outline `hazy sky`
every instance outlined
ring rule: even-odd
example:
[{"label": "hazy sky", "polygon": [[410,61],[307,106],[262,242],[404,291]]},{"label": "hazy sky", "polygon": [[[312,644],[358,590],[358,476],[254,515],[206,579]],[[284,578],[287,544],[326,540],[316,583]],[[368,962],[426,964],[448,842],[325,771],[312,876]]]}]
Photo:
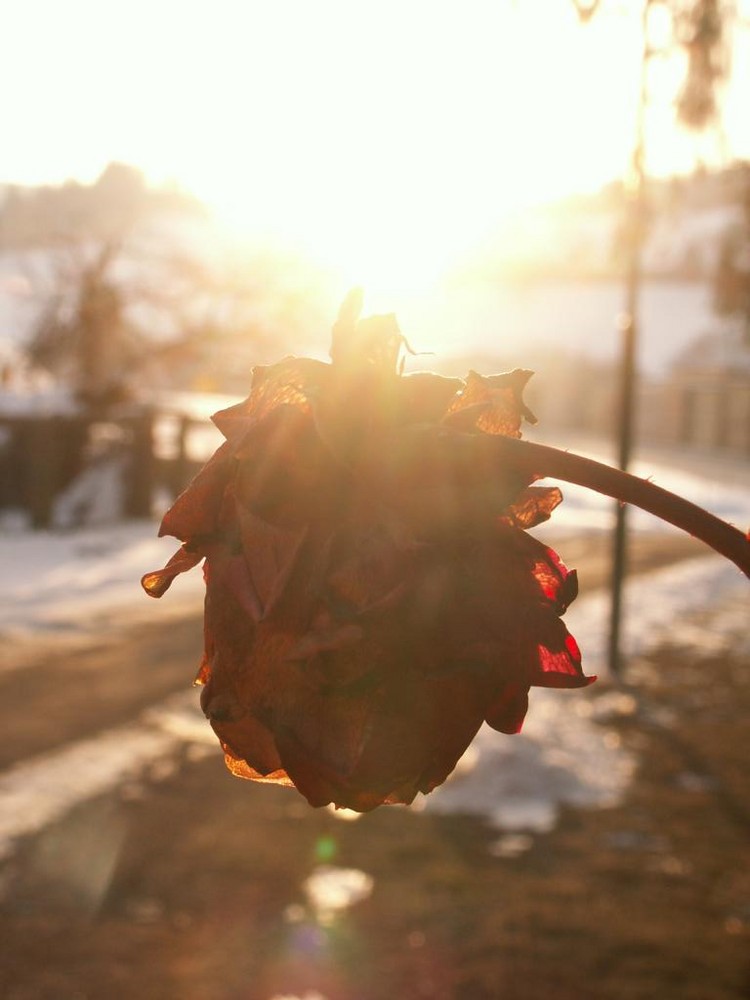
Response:
[{"label": "hazy sky", "polygon": [[[428,259],[449,261],[512,208],[571,191],[592,189],[626,171],[632,139],[639,53],[639,0],[603,0],[603,13],[582,28],[569,0],[216,0],[25,0],[4,2],[0,42],[1,180],[28,183],[93,178],[113,158],[139,165],[153,181],[172,178],[199,193],[236,224],[294,237],[315,247],[322,257],[350,252],[362,260],[388,252],[397,266]],[[661,68],[650,123],[651,162],[656,170],[687,169],[695,146],[674,130],[669,102],[674,71]],[[750,157],[750,115],[740,113],[740,95],[750,94],[747,58],[735,60],[743,75],[727,108],[727,131],[734,153]]]}]

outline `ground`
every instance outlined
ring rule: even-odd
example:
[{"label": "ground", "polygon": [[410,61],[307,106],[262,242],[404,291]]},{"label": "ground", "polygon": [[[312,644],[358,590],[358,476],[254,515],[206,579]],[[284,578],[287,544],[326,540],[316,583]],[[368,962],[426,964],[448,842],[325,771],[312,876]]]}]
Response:
[{"label": "ground", "polygon": [[[638,769],[624,801],[611,809],[566,809],[551,832],[503,834],[481,819],[385,807],[352,823],[308,806],[295,792],[240,781],[227,774],[218,752],[197,756],[185,751],[176,766],[88,801],[19,846],[0,871],[0,994],[8,1000],[270,1000],[282,997],[334,1000],[495,1000],[726,1000],[750,996],[750,783],[746,766],[750,680],[743,652],[696,653],[683,645],[676,627],[671,643],[628,663],[624,689],[600,682],[590,693],[612,737],[637,756]],[[159,625],[157,605],[153,625],[123,628],[84,649],[42,650],[36,664],[0,677],[0,723],[3,729],[2,766],[124,721],[140,708],[189,682],[198,654],[200,623],[191,615]],[[336,913],[303,890],[310,873],[330,865],[366,874],[370,879],[360,901]],[[635,569],[696,552],[689,543],[642,540]],[[603,557],[583,546],[565,557],[583,568],[588,586],[603,578]]]}]

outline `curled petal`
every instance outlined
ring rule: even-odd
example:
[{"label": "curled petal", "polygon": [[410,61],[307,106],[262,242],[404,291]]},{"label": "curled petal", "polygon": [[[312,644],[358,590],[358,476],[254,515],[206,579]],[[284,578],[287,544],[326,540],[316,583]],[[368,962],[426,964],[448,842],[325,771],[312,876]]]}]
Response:
[{"label": "curled petal", "polygon": [[184,544],[170,559],[163,569],[145,574],[140,581],[145,592],[151,597],[160,598],[167,590],[176,576],[193,568],[203,559],[204,553],[191,550]]},{"label": "curled petal", "polygon": [[520,428],[524,419],[533,424],[537,422],[534,415],[523,402],[523,390],[533,372],[521,368],[514,371],[490,376],[482,376],[472,370],[467,377],[465,391],[450,404],[447,415],[455,414],[464,409],[471,407],[475,415],[473,423],[477,430],[489,434],[496,434],[516,438],[521,436]]},{"label": "curled petal", "polygon": [[562,502],[563,497],[559,487],[537,487],[531,486],[521,491],[513,502],[506,508],[501,517],[501,522],[510,526],[526,530],[534,527],[548,520],[556,507]]},{"label": "curled petal", "polygon": [[506,684],[502,689],[499,695],[489,707],[486,713],[485,720],[491,728],[509,735],[514,735],[521,731],[528,708],[528,685],[513,681]]},{"label": "curled petal", "polygon": [[228,443],[224,443],[175,501],[162,520],[159,532],[160,536],[170,535],[185,541],[199,537],[209,537],[215,533],[219,524],[219,517],[223,501],[223,494],[234,465],[234,458],[231,447]]},{"label": "curled petal", "polygon": [[537,647],[539,670],[531,683],[537,686],[560,688],[575,688],[587,686],[595,681],[597,677],[583,675],[581,668],[581,656],[578,644],[559,620],[550,630],[552,634],[544,637]]},{"label": "curled petal", "polygon": [[289,357],[278,363],[268,366],[256,366],[253,371],[252,389],[248,399],[213,415],[212,420],[228,440],[239,440],[253,423],[261,420],[276,408],[283,405],[292,406],[305,412],[309,411],[309,397],[318,395],[328,382],[329,366],[313,359]]},{"label": "curled petal", "polygon": [[282,785],[288,787],[294,787],[294,783],[282,768],[266,773],[256,770],[249,765],[244,759],[236,757],[227,749],[225,755],[225,764],[231,773],[238,777],[255,781]]}]

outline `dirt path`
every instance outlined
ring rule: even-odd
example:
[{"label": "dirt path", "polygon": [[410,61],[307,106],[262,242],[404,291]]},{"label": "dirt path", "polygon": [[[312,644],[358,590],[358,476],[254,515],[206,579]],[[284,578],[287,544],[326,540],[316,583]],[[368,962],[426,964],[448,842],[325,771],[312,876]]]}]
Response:
[{"label": "dirt path", "polygon": [[[0,914],[0,995],[9,1000],[205,1000],[270,1000],[281,997],[335,1000],[550,1000],[740,1000],[750,990],[750,868],[748,864],[748,777],[744,761],[750,693],[745,663],[730,656],[692,660],[679,647],[660,651],[634,665],[637,698],[606,721],[607,731],[643,761],[625,804],[601,811],[568,810],[550,835],[500,835],[481,821],[386,807],[356,822],[343,822],[327,811],[310,810],[293,792],[231,780],[217,755],[182,767],[163,783],[92,800],[27,844],[5,871]],[[305,880],[323,864],[355,870],[371,880],[371,893],[346,911],[324,913],[305,893]]]},{"label": "dirt path", "polygon": [[0,748],[0,768],[68,742],[86,737],[127,721],[175,690],[190,687],[202,651],[202,621],[199,610],[189,615],[170,620],[166,625],[158,621],[158,607],[153,607],[155,619],[151,624],[116,629],[107,634],[56,652],[46,639],[36,657],[27,644],[24,650],[24,666],[0,675],[0,728],[4,735]]},{"label": "dirt path", "polygon": [[[749,782],[745,761],[750,682],[741,654],[702,658],[676,645],[630,664],[633,695],[602,716],[608,735],[643,762],[625,803],[603,811],[567,810],[551,834],[501,834],[482,820],[388,807],[350,823],[325,810],[312,810],[292,791],[255,785],[230,778],[217,751],[198,760],[187,753],[158,774],[90,800],[24,843],[0,872],[0,996],[11,1000],[277,1000],[282,997],[310,1000],[642,1000],[735,1000],[750,996],[750,851]],[[200,621],[194,615],[160,624],[155,604],[153,625],[116,631],[84,648],[62,652],[0,676],[0,714],[6,763],[108,728],[190,682],[200,649]],[[371,891],[349,909],[325,911],[303,888],[311,874],[328,865],[353,870]],[[585,591],[596,587],[606,576],[607,540],[597,538],[559,544],[566,563],[579,566]],[[635,571],[704,551],[688,539],[643,535],[635,542]],[[607,685],[590,688],[596,698],[607,698]]]}]

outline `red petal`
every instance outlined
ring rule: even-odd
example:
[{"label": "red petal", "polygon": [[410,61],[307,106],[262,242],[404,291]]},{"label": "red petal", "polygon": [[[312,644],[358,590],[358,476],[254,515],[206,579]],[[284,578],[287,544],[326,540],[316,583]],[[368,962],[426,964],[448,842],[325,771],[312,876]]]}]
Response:
[{"label": "red petal", "polygon": [[343,472],[320,439],[312,415],[285,403],[256,423],[246,435],[238,454],[239,464],[234,489],[240,502],[260,517],[274,524],[300,526],[324,513],[330,513],[342,504],[341,479]]},{"label": "red petal", "polygon": [[283,405],[290,405],[309,413],[309,394],[317,395],[329,379],[330,365],[313,359],[289,357],[276,364],[268,366],[257,366],[253,371],[252,392],[246,400],[215,414],[212,419],[221,432],[230,440],[236,440],[247,428],[250,422],[261,420],[277,407]]},{"label": "red petal", "polygon": [[226,441],[200,471],[167,512],[162,521],[159,536],[172,535],[184,541],[200,535],[209,536],[217,529],[224,491],[232,471],[234,462],[233,449]]},{"label": "red petal", "polygon": [[536,668],[529,681],[536,686],[563,688],[573,688],[587,686],[597,678],[584,676],[581,667],[581,653],[576,642],[560,619],[550,618],[546,624],[546,628],[539,630],[537,634],[536,658],[537,662]]},{"label": "red petal", "polygon": [[482,376],[473,371],[469,372],[463,393],[452,403],[447,412],[447,416],[466,408],[473,407],[476,414],[473,423],[477,430],[489,434],[496,434],[517,438],[521,436],[520,429],[523,419],[536,424],[536,419],[523,402],[522,395],[524,387],[533,373],[527,370],[517,369],[513,371],[491,376]]},{"label": "red petal", "polygon": [[283,594],[299,557],[302,546],[307,535],[306,529],[290,530],[267,523],[237,502],[236,508],[244,559],[260,602],[262,617],[271,613]]},{"label": "red petal", "polygon": [[411,423],[438,422],[458,393],[463,389],[465,384],[462,379],[447,377],[428,372],[417,372],[405,376],[397,382],[398,389],[396,411],[396,419],[398,423]]},{"label": "red petal", "polygon": [[145,574],[141,580],[141,584],[146,593],[150,596],[157,598],[161,597],[167,590],[176,576],[193,568],[205,557],[203,552],[189,551],[184,544],[170,559],[163,569]]},{"label": "red petal", "polygon": [[528,709],[528,686],[515,682],[506,684],[499,697],[489,708],[485,717],[487,723],[494,729],[500,732],[512,735],[520,732]]},{"label": "red petal", "polygon": [[501,522],[510,526],[522,529],[530,529],[549,519],[553,510],[561,503],[563,498],[562,493],[557,487],[532,487],[523,490],[506,510],[501,518]]}]

